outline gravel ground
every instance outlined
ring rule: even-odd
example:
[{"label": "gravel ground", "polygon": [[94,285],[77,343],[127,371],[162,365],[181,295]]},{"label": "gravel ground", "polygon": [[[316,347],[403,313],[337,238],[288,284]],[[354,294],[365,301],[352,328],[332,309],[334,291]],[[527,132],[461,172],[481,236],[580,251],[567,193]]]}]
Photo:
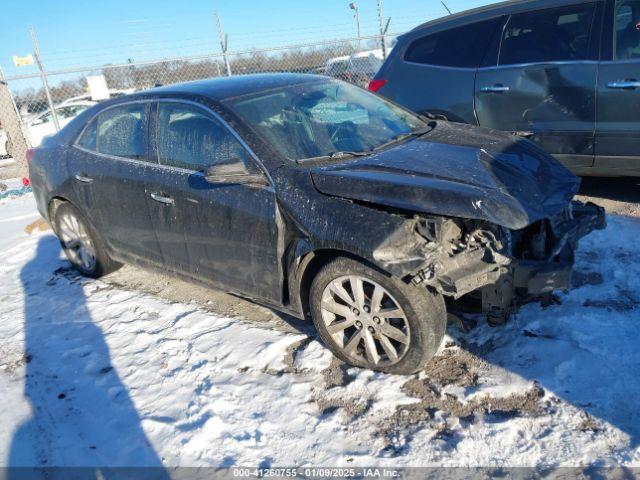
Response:
[{"label": "gravel ground", "polygon": [[581,188],[577,199],[584,201],[591,201],[603,207],[611,214],[617,214],[636,217],[640,217],[640,178],[614,178],[592,177],[583,177]]}]

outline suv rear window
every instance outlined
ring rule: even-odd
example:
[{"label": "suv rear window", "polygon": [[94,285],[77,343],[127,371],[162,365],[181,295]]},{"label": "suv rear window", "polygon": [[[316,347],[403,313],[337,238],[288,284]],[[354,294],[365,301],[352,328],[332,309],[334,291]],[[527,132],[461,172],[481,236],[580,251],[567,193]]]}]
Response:
[{"label": "suv rear window", "polygon": [[500,53],[499,64],[504,65],[558,61],[572,61],[588,59],[590,34],[594,15],[595,4],[591,3],[521,13],[511,16],[503,32]]},{"label": "suv rear window", "polygon": [[432,34],[413,41],[405,53],[404,60],[415,63],[464,68],[477,68],[480,64],[491,39],[500,21],[499,17],[494,19],[453,28]]}]

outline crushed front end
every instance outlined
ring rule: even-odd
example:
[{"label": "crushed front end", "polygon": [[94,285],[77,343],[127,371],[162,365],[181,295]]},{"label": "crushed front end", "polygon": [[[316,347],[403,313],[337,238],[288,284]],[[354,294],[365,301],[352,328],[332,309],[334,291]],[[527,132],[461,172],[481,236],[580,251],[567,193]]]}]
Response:
[{"label": "crushed front end", "polygon": [[473,292],[482,299],[482,308],[491,323],[501,323],[507,318],[517,303],[558,290],[567,290],[570,285],[575,252],[579,239],[594,230],[606,228],[604,209],[592,203],[571,202],[560,214],[537,221],[520,230],[512,230],[482,221],[420,215],[406,221],[403,227],[376,249],[373,257],[392,273],[415,283],[433,288],[446,296],[456,299]]}]

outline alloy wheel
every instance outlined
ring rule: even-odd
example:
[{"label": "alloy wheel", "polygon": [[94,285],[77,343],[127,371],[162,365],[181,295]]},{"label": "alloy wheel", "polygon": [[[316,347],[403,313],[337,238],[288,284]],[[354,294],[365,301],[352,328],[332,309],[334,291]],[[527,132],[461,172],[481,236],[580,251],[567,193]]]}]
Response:
[{"label": "alloy wheel", "polygon": [[389,366],[398,363],[408,351],[410,340],[410,329],[405,313],[391,293],[378,283],[362,276],[350,275],[334,279],[324,289],[320,308],[323,321],[327,331],[339,349],[348,357],[358,363],[364,362],[378,366]]},{"label": "alloy wheel", "polygon": [[96,253],[94,245],[86,226],[77,216],[69,212],[63,212],[58,219],[58,234],[63,244],[71,262],[89,273],[96,268]]}]

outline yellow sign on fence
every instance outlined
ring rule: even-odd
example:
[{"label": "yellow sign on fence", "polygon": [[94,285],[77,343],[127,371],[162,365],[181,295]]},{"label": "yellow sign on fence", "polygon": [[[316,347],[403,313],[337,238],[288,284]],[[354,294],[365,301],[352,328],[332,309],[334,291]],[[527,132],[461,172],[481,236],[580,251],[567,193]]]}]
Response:
[{"label": "yellow sign on fence", "polygon": [[29,66],[34,64],[34,59],[32,55],[28,53],[28,55],[20,57],[21,56],[12,56],[14,64],[18,67],[23,66]]}]

